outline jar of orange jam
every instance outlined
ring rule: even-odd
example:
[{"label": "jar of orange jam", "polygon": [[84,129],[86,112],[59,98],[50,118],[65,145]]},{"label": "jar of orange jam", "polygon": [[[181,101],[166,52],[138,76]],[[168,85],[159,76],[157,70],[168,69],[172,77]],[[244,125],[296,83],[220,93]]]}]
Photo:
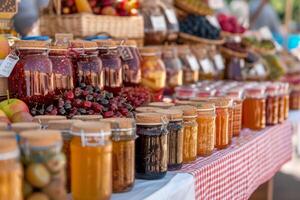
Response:
[{"label": "jar of orange jam", "polygon": [[290,98],[289,89],[289,85],[288,83],[284,83],[283,86],[284,90],[283,88],[284,98],[284,119],[287,119],[289,114],[289,96]]},{"label": "jar of orange jam", "polygon": [[184,164],[189,163],[196,160],[197,156],[197,143],[198,125],[196,120],[197,118],[197,108],[193,106],[189,106],[187,105],[185,106],[175,106],[171,108],[173,109],[177,109],[182,110],[183,114],[183,162]]},{"label": "jar of orange jam", "polygon": [[212,154],[215,146],[216,134],[216,119],[215,108],[214,104],[210,103],[196,103],[192,104],[197,107],[197,118],[198,128],[197,151],[198,156],[207,156]]},{"label": "jar of orange jam", "polygon": [[273,84],[269,84],[266,88],[266,93],[267,97],[266,102],[266,124],[269,125],[274,125],[278,123],[278,115],[279,102],[278,89],[277,85]]},{"label": "jar of orange jam", "polygon": [[279,83],[279,87],[278,102],[278,123],[282,123],[284,121],[285,115],[285,92],[284,85],[283,83]]},{"label": "jar of orange jam", "polygon": [[72,138],[70,148],[71,146],[71,189],[73,200],[106,200],[110,199],[112,191],[112,154],[111,129],[110,124],[106,122],[81,122],[73,125],[71,129]]},{"label": "jar of orange jam", "polygon": [[0,143],[0,199],[3,200],[23,200],[22,182],[22,178],[23,172],[22,167],[19,161],[19,155],[20,155],[18,147],[15,139],[11,138],[1,138]]},{"label": "jar of orange jam", "polygon": [[265,88],[256,86],[257,87],[253,87],[245,89],[245,99],[243,103],[243,127],[245,128],[249,128],[255,130],[260,130],[266,127],[266,117],[265,113],[266,107],[266,98],[264,92],[265,92]]}]

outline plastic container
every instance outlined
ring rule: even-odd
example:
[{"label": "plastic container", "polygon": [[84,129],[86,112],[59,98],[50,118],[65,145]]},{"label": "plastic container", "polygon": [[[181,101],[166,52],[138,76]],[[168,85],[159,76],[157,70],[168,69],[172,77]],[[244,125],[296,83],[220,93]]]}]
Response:
[{"label": "plastic container", "polygon": [[197,145],[198,125],[196,120],[197,118],[197,108],[192,106],[176,106],[171,109],[178,109],[182,110],[183,114],[183,162],[184,164],[192,162],[196,160],[197,156]]},{"label": "plastic container", "polygon": [[71,41],[70,54],[71,52],[72,58],[74,77],[74,86],[78,86],[82,83],[84,83],[88,85],[96,86],[103,90],[104,86],[104,71],[101,60],[98,56],[98,46],[96,42],[94,42],[77,40],[75,41]]},{"label": "plastic container", "polygon": [[25,190],[24,195],[25,199],[32,199],[37,193],[41,196],[40,198],[48,199],[63,200],[67,199],[67,193],[65,187],[65,164],[66,162],[64,154],[61,151],[62,144],[62,140],[61,135],[59,131],[35,130],[30,130],[19,133],[21,139],[20,143],[22,152],[22,162],[25,176],[24,177],[24,182],[23,182]]},{"label": "plastic container", "polygon": [[72,136],[71,143],[71,168],[72,166],[71,175],[71,191],[73,200],[81,200],[85,199],[92,200],[106,200],[110,199],[112,191],[112,154],[111,129],[110,124],[106,122],[82,122],[73,125],[71,131]]},{"label": "plastic container", "polygon": [[165,87],[166,85],[166,69],[164,64],[161,58],[161,52],[158,48],[152,47],[146,47],[140,49],[141,54],[142,58],[141,68],[142,76],[141,84],[146,87],[150,89],[154,95],[154,100],[158,101],[162,99],[162,95]]},{"label": "plastic container", "polygon": [[271,84],[266,87],[266,92],[267,96],[266,101],[266,124],[269,125],[276,125],[278,122],[279,101],[278,90],[279,88],[274,84]]},{"label": "plastic container", "polygon": [[140,113],[136,115],[137,134],[136,145],[135,161],[136,165],[136,178],[153,180],[151,179],[161,179],[166,175],[168,167],[168,132],[167,128],[168,122],[166,116],[158,113]]},{"label": "plastic container", "polygon": [[168,170],[177,170],[181,168],[182,167],[183,159],[183,113],[181,110],[171,109],[164,109],[166,110],[161,110],[156,112],[161,114],[166,115],[169,121],[167,128],[168,132],[168,154],[169,152],[168,161]]},{"label": "plastic container", "polygon": [[110,118],[102,120],[111,123],[112,131],[113,155],[113,166],[112,170],[113,178],[113,192],[116,193],[125,192],[129,191],[133,188],[135,179],[135,150],[136,128],[135,122],[133,119],[125,118]]},{"label": "plastic container", "polygon": [[74,75],[73,71],[72,62],[69,56],[67,46],[51,46],[50,49],[49,56],[49,60],[50,58],[52,64],[53,78],[53,87],[55,91],[68,90],[70,90],[74,88],[74,84],[73,75]]},{"label": "plastic container", "polygon": [[245,99],[243,103],[243,127],[255,130],[260,130],[266,127],[266,98],[264,92],[265,94],[265,88],[257,86],[245,89]]},{"label": "plastic container", "polygon": [[3,200],[23,200],[23,196],[22,183],[23,172],[22,167],[19,161],[19,157],[20,153],[15,139],[9,138],[2,138],[1,136],[0,143],[0,183],[1,187],[0,192],[0,199]]},{"label": "plastic container", "polygon": [[11,74],[8,79],[9,90],[12,96],[18,98],[23,98],[36,96],[42,99],[44,95],[46,95],[53,90],[52,65],[50,60],[48,57],[48,46],[46,42],[42,41],[26,41],[20,40],[15,42],[15,53],[19,55],[19,60],[13,69]]}]

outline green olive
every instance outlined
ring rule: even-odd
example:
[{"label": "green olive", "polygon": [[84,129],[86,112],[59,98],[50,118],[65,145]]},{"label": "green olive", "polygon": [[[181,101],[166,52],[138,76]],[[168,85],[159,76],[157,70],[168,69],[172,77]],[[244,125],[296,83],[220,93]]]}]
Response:
[{"label": "green olive", "polygon": [[28,182],[35,187],[41,188],[47,185],[50,181],[50,174],[45,166],[41,164],[30,164],[26,170],[25,175]]},{"label": "green olive", "polygon": [[52,157],[47,161],[46,165],[50,172],[55,173],[59,172],[60,170],[64,169],[66,163],[66,159],[64,154],[63,153],[59,153],[61,154],[58,154]]},{"label": "green olive", "polygon": [[50,200],[50,199],[47,195],[43,193],[36,192],[32,194],[26,199],[29,200]]}]

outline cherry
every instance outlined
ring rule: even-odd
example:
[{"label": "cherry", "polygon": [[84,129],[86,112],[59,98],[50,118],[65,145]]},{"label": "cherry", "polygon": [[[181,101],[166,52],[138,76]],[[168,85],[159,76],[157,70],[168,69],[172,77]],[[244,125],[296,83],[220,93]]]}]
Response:
[{"label": "cherry", "polygon": [[88,101],[84,101],[83,103],[83,107],[86,108],[91,108],[92,104],[92,102]]}]

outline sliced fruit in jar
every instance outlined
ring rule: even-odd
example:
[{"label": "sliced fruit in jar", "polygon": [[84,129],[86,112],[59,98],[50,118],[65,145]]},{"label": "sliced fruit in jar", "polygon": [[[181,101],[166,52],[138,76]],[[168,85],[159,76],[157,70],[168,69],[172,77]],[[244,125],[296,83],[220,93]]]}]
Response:
[{"label": "sliced fruit in jar", "polygon": [[54,173],[58,172],[64,168],[66,162],[66,158],[65,158],[64,154],[60,153],[61,154],[58,154],[54,156],[50,159],[47,161],[46,165],[50,172]]},{"label": "sliced fruit in jar", "polygon": [[31,164],[26,170],[26,178],[29,183],[35,187],[41,188],[47,185],[50,181],[50,174],[44,165],[40,164]]}]

